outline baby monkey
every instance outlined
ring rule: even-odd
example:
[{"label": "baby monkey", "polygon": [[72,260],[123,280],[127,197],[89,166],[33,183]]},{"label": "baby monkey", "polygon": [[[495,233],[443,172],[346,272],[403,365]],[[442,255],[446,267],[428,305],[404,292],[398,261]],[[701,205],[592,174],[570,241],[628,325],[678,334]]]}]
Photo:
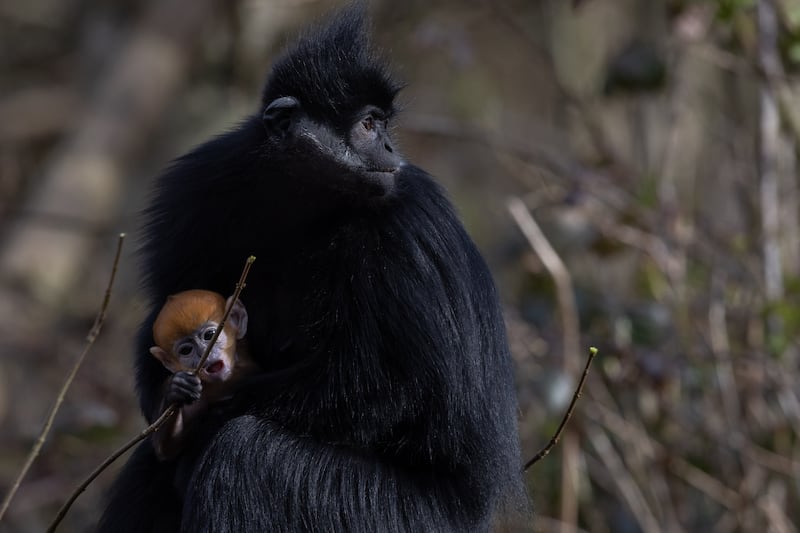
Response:
[{"label": "baby monkey", "polygon": [[194,375],[194,371],[219,325],[228,303],[221,294],[205,290],[189,290],[170,296],[158,315],[153,327],[153,335],[156,345],[150,348],[150,352],[173,374],[165,384],[160,413],[173,403],[177,403],[180,409],[153,436],[153,443],[157,456],[163,460],[173,458],[182,452],[199,418],[214,404],[231,397],[242,378],[254,372],[256,367],[247,354],[242,341],[246,333],[248,316],[243,304],[237,299],[234,303],[227,320],[203,367]]}]

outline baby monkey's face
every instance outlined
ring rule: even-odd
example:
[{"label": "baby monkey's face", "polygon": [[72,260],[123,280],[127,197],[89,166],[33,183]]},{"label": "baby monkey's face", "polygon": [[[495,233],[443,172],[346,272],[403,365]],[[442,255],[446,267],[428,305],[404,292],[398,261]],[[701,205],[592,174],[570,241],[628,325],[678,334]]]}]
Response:
[{"label": "baby monkey's face", "polygon": [[191,372],[197,369],[203,355],[214,338],[225,315],[226,308],[230,305],[230,312],[207,358],[196,375],[206,383],[222,382],[230,378],[236,363],[237,342],[245,337],[247,326],[247,313],[242,303],[232,297],[227,300],[219,294],[203,290],[189,290],[170,296],[158,315],[153,327],[154,339],[157,345],[150,348],[150,352],[171,372]]},{"label": "baby monkey's face", "polygon": [[[230,377],[235,361],[235,340],[238,335],[234,327],[225,327],[217,339],[203,367],[197,374],[203,382],[217,382],[224,381]],[[177,340],[174,344],[171,351],[173,361],[178,370],[169,369],[174,372],[179,370],[190,371],[196,368],[218,328],[218,322],[208,321],[189,335]]]}]

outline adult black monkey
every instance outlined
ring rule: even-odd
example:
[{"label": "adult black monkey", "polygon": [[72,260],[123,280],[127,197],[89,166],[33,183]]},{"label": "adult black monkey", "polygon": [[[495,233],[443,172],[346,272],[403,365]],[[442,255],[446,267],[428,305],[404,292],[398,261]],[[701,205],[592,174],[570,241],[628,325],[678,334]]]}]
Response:
[{"label": "adult black monkey", "polygon": [[[225,422],[199,456],[183,496],[183,532],[286,531],[484,531],[523,494],[517,433],[515,392],[503,320],[490,273],[440,188],[428,174],[401,159],[387,130],[398,88],[368,47],[361,4],[341,11],[329,24],[306,35],[275,64],[264,91],[261,109],[235,130],[214,139],[179,159],[161,178],[150,209],[144,249],[146,276],[155,314],[169,294],[195,287],[226,293],[248,254],[259,257],[242,298],[249,312],[248,340],[253,356],[267,373],[263,381],[246,389],[243,411]],[[157,414],[158,389],[168,375],[150,353],[152,317],[143,324],[137,363],[140,403],[148,420]],[[113,516],[131,514],[118,499],[106,512],[104,528],[125,529]],[[146,449],[136,455],[140,478],[156,474]],[[118,484],[117,494],[131,490]]]}]

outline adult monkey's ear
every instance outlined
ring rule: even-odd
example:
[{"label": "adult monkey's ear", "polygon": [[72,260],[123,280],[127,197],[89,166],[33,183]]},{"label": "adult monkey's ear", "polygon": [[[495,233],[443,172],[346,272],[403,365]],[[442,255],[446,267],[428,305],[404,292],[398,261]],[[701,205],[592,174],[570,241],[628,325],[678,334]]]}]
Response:
[{"label": "adult monkey's ear", "polygon": [[292,125],[301,106],[298,100],[292,97],[287,96],[274,99],[266,108],[262,116],[262,121],[267,131],[272,135],[283,138],[287,136]]}]

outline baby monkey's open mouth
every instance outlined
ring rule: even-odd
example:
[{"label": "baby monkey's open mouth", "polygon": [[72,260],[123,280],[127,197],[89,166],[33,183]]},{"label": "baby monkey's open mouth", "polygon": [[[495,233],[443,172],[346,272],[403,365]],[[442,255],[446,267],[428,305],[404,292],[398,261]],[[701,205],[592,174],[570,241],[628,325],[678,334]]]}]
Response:
[{"label": "baby monkey's open mouth", "polygon": [[205,369],[206,373],[211,374],[217,373],[222,370],[225,366],[224,361],[218,360],[206,366]]}]

